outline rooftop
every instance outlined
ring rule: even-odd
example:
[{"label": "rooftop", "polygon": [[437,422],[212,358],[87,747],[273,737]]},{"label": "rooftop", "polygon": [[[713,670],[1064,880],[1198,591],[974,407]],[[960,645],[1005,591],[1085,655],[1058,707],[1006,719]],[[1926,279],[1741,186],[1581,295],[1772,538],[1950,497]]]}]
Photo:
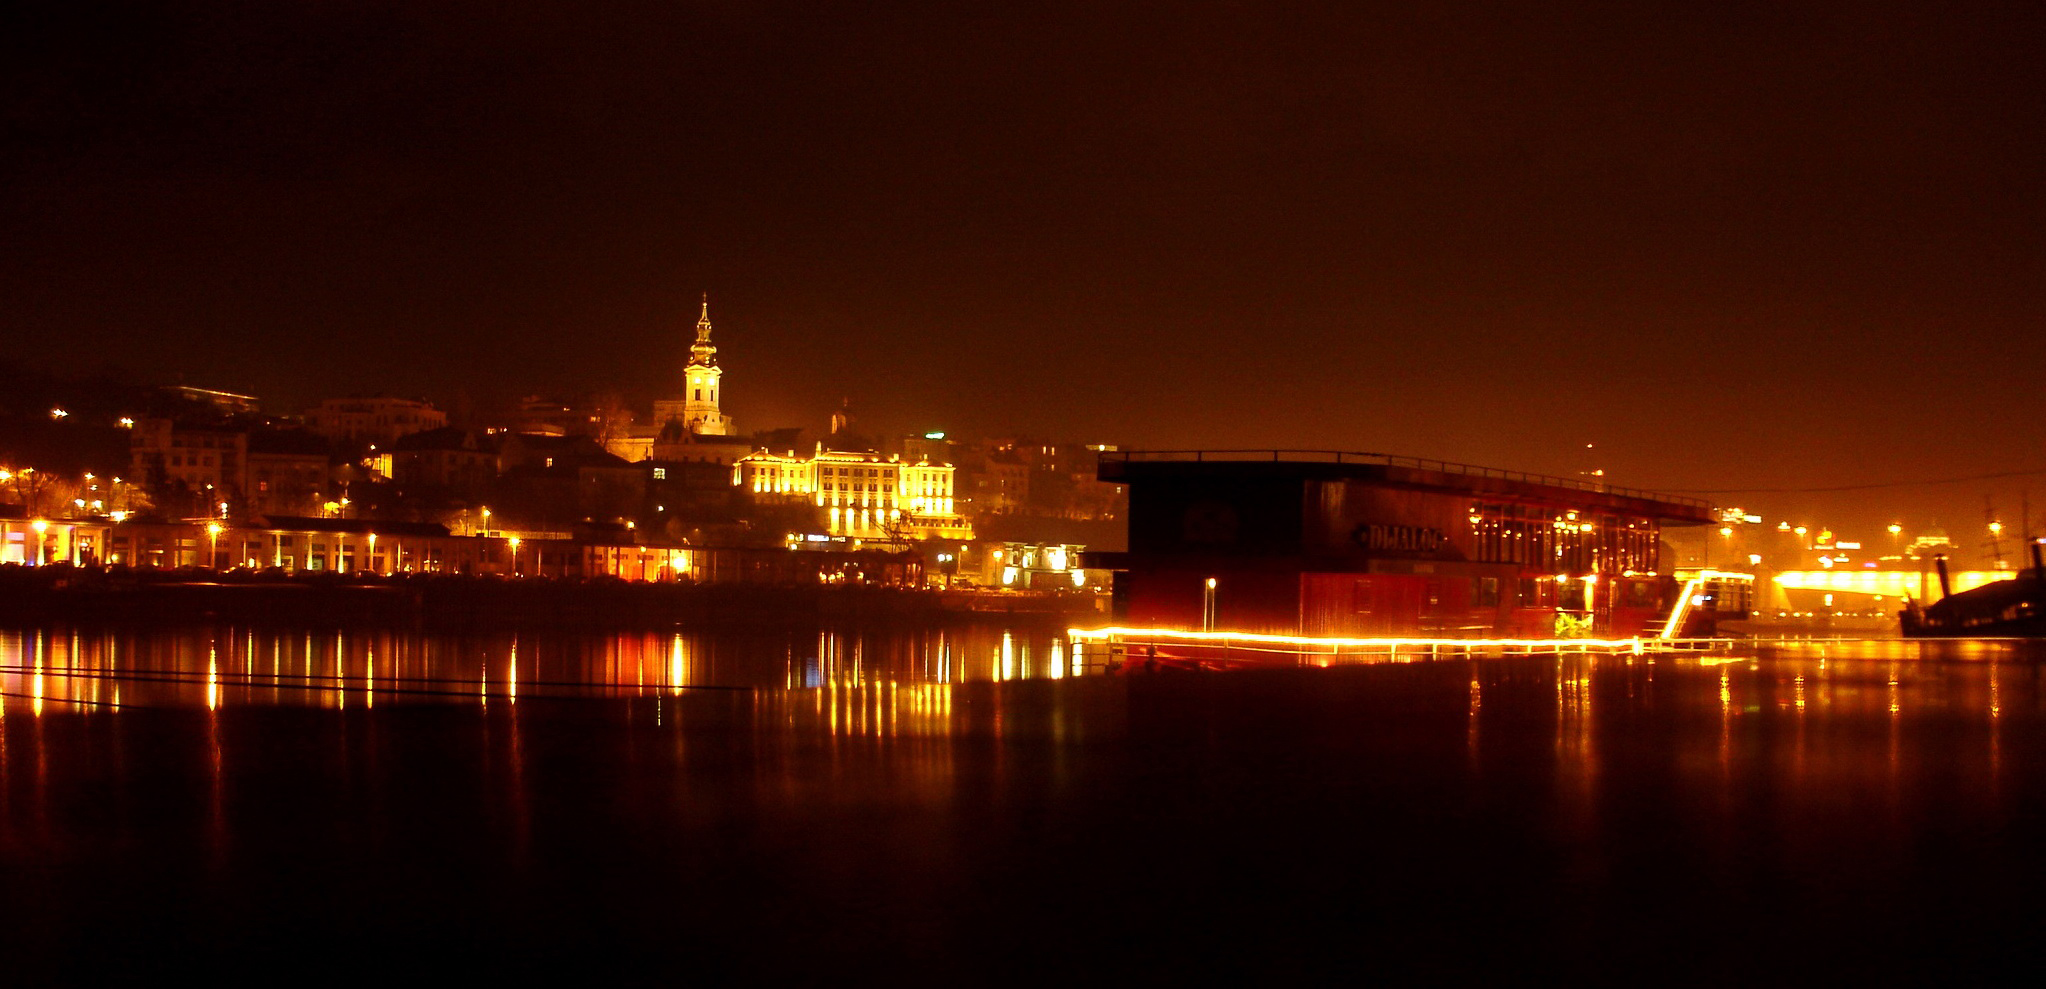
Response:
[{"label": "rooftop", "polygon": [[1101,451],[1098,477],[1126,484],[1132,476],[1254,474],[1330,479],[1353,478],[1427,487],[1448,487],[1482,493],[1573,498],[1607,503],[1614,508],[1658,516],[1672,522],[1701,524],[1713,521],[1712,503],[1702,499],[1618,486],[1580,478],[1567,478],[1424,458],[1365,452],[1272,449],[1232,450],[1161,450]]}]

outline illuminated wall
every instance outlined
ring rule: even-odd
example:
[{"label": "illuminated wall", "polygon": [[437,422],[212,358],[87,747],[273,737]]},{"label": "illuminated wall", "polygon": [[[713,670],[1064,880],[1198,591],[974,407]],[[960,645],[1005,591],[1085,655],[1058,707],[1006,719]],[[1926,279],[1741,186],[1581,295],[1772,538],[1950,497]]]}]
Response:
[{"label": "illuminated wall", "polygon": [[[1782,571],[1773,576],[1777,586],[1785,590],[1797,589],[1917,598],[1928,596],[1936,600],[1939,594],[1938,576],[1935,572],[1911,570],[1837,569],[1810,571]],[[2014,579],[2019,571],[1962,571],[1950,573],[1952,591],[1958,593],[2000,580]]]},{"label": "illuminated wall", "polygon": [[809,501],[824,510],[830,535],[862,539],[888,538],[890,526],[899,526],[908,538],[971,539],[973,527],[957,514],[954,493],[955,469],[948,465],[912,464],[871,454],[821,450],[808,459],[757,452],[741,459],[735,467],[735,482],[757,501]]}]

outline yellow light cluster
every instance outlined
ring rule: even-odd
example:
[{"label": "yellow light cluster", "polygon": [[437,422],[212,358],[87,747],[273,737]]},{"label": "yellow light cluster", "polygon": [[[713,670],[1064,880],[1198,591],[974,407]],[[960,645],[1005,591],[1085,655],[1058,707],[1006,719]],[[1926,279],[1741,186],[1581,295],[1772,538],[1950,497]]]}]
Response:
[{"label": "yellow light cluster", "polygon": [[[1922,581],[1936,581],[1936,576],[1915,571],[1851,569],[1847,570],[1785,571],[1774,575],[1778,586],[1787,589],[1807,589],[1901,596],[1918,593]],[[1962,571],[1950,574],[1950,584],[1957,593],[2000,580],[2013,579],[2016,571]]]}]

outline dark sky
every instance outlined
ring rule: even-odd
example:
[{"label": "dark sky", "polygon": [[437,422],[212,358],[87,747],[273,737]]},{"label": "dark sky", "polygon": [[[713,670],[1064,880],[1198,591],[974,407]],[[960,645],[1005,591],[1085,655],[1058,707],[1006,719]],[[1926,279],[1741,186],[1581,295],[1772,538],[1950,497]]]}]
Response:
[{"label": "dark sky", "polygon": [[[1014,432],[1142,446],[1287,446],[1406,452],[1563,474],[1599,465],[1617,482],[1667,488],[1815,488],[2046,468],[2046,344],[2039,331],[2046,281],[2046,8],[2038,4],[1548,4],[1026,3],[373,3],[55,4],[4,14],[5,142],[0,325],[11,350],[54,368],[107,364],[258,394],[283,410],[332,394],[386,391],[455,400],[609,388],[643,400],[675,386],[699,292],[710,291],[732,411],[744,428],[818,423],[846,395],[880,428]],[[2015,517],[2015,494],[2040,477],[1838,494],[1724,495],[1775,515],[1979,525],[1986,490]]]}]

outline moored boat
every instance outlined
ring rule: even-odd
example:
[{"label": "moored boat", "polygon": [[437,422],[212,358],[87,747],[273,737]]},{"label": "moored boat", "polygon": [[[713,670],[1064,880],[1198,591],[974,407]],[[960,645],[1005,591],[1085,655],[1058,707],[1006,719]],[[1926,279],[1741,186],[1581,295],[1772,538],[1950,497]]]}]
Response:
[{"label": "moored boat", "polygon": [[2013,637],[2046,638],[2046,560],[2042,560],[2040,543],[2030,543],[2032,567],[2017,574],[2013,579],[1996,581],[1956,594],[1948,593],[1950,585],[1945,557],[1935,560],[1942,592],[1941,600],[1923,605],[1912,601],[1899,616],[1903,636],[1915,638],[1950,637]]}]

